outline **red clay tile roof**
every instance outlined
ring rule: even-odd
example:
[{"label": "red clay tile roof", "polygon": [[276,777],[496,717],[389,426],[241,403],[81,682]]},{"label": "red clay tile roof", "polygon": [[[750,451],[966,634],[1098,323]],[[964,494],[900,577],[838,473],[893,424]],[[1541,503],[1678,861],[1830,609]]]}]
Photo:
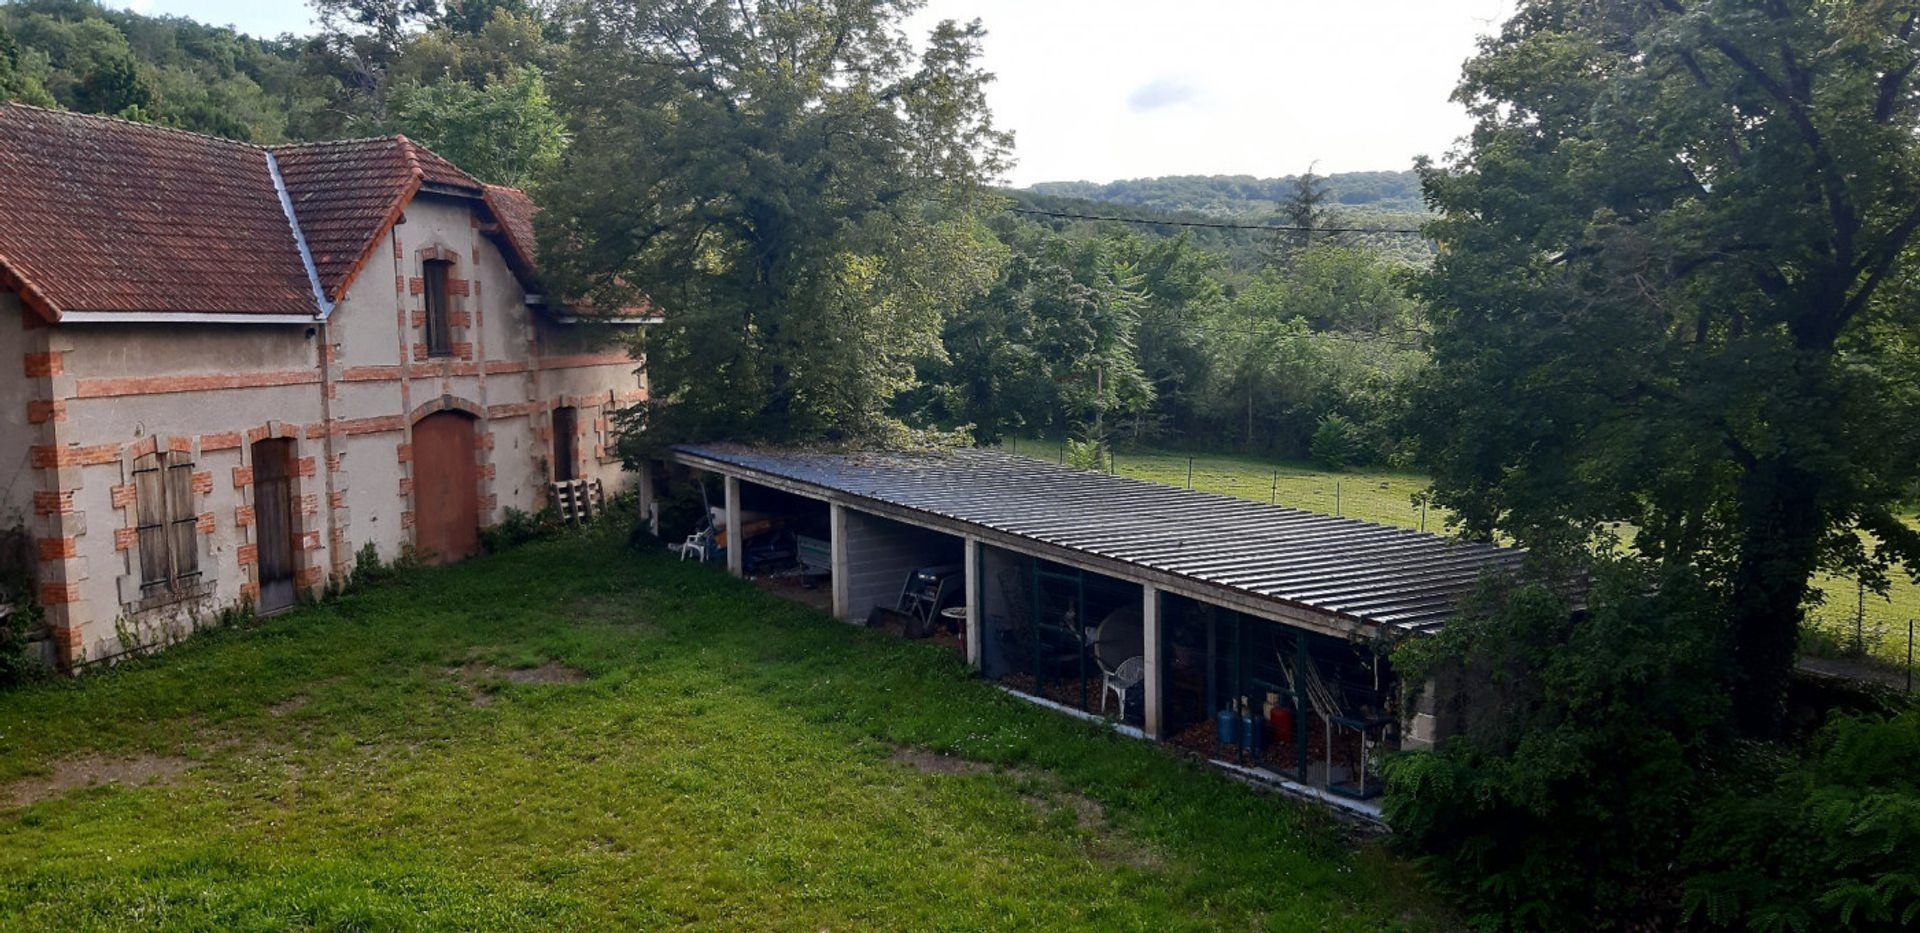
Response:
[{"label": "red clay tile roof", "polygon": [[530,197],[522,190],[498,185],[486,185],[484,200],[496,218],[503,238],[503,250],[529,270],[533,268],[537,257],[534,227],[534,216],[537,210]]},{"label": "red clay tile roof", "polygon": [[524,279],[532,279],[532,205],[520,191],[482,185],[436,154],[401,136],[267,148],[112,119],[0,103],[0,286],[19,292],[30,306],[52,320],[67,311],[316,315],[313,287],[273,179],[277,167],[327,301],[337,301],[421,186],[477,197],[499,218],[503,249]]},{"label": "red clay tile roof", "polygon": [[398,138],[390,137],[272,148],[320,280],[329,300],[338,301],[358,270],[420,185],[419,172]]},{"label": "red clay tile roof", "polygon": [[32,307],[48,318],[66,311],[129,311],[182,313],[313,314],[312,292],[261,148],[128,122],[12,105],[0,106],[0,264]]}]

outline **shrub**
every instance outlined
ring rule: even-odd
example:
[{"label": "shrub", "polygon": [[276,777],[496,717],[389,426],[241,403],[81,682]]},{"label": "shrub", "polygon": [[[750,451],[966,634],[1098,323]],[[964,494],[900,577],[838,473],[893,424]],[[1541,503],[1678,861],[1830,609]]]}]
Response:
[{"label": "shrub", "polygon": [[390,563],[384,562],[379,555],[376,545],[368,540],[356,553],[353,572],[345,589],[351,591],[387,584],[398,580],[422,565],[421,557],[411,544],[403,545],[400,554]]},{"label": "shrub", "polygon": [[1063,459],[1065,465],[1075,469],[1094,471],[1104,471],[1106,467],[1106,454],[1100,441],[1094,440],[1069,439],[1065,442]]},{"label": "shrub", "polygon": [[[29,643],[38,628],[39,620],[37,607],[28,604],[14,607],[11,613],[0,620],[0,690],[11,688],[43,675],[46,669],[38,658],[29,653]],[[5,593],[0,591],[0,602],[4,602]]]},{"label": "shrub", "polygon": [[507,507],[504,512],[502,520],[494,526],[481,530],[481,543],[487,553],[499,553],[534,541],[553,537],[562,530],[558,518],[551,508],[542,510],[538,515],[517,508]]},{"label": "shrub", "polygon": [[1433,750],[1401,754],[1388,761],[1385,810],[1399,843],[1418,854],[1429,875],[1486,928],[1531,930],[1592,929],[1669,925],[1679,909],[1669,871],[1679,852],[1699,788],[1697,767],[1722,734],[1727,712],[1705,594],[1688,579],[1653,579],[1651,571],[1624,564],[1603,569],[1578,618],[1552,586],[1539,583],[1491,583],[1437,636],[1408,643],[1395,654],[1395,664],[1409,683],[1458,684],[1441,695],[1437,715],[1462,729]]},{"label": "shrub", "polygon": [[1841,717],[1828,725],[1815,742],[1812,755],[1800,761],[1758,758],[1748,770],[1766,776],[1762,780],[1732,783],[1701,809],[1697,827],[1684,849],[1685,905],[1690,920],[1716,926],[1785,931],[1911,928],[1920,920],[1920,711],[1892,717]]},{"label": "shrub", "polygon": [[1362,429],[1351,420],[1337,413],[1328,413],[1320,419],[1310,442],[1310,455],[1315,462],[1330,469],[1338,470],[1363,461],[1368,453]]}]

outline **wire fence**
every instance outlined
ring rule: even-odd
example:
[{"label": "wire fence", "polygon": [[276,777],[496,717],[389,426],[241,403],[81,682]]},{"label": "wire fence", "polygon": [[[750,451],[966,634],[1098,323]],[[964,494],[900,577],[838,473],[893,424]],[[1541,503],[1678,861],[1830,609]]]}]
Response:
[{"label": "wire fence", "polygon": [[[1806,648],[1811,653],[1831,656],[1864,658],[1890,665],[1904,673],[1912,671],[1916,649],[1916,619],[1920,619],[1920,588],[1909,578],[1896,575],[1886,595],[1875,593],[1853,578],[1828,576],[1815,581],[1824,594],[1824,600],[1808,616],[1813,633]],[[1906,681],[1911,692],[1911,678]]]}]

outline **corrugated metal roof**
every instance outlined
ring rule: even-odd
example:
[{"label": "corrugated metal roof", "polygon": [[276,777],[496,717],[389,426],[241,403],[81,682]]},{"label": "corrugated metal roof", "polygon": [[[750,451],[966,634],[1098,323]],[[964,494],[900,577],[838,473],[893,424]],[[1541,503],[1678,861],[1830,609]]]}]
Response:
[{"label": "corrugated metal roof", "polygon": [[1280,617],[1308,612],[1357,626],[1374,625],[1413,631],[1437,629],[1486,570],[1512,570],[1525,556],[1519,550],[1456,541],[1408,530],[1068,468],[1043,461],[973,448],[937,454],[807,452],[718,444],[676,446],[682,462],[719,467],[747,479],[772,478],[799,491],[860,498],[953,523],[1007,535],[1107,562],[1118,562],[1190,584],[1182,589],[1219,592],[1230,604],[1270,603]]}]

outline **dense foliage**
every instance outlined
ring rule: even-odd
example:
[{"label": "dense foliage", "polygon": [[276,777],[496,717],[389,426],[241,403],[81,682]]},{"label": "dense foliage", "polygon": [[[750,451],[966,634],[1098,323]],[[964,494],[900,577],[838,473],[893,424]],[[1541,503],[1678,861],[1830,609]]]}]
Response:
[{"label": "dense foliage", "polygon": [[1072,436],[1101,443],[1243,450],[1300,458],[1322,452],[1329,465],[1377,463],[1398,458],[1407,394],[1423,360],[1418,310],[1395,283],[1403,265],[1367,249],[1323,242],[1293,251],[1249,276],[1234,275],[1221,255],[1196,247],[1189,237],[1154,237],[1108,228],[1082,228],[1054,234],[1047,226],[1004,218],[993,225],[1010,256],[995,286],[956,311],[944,327],[944,355],[923,364],[922,389],[906,396],[916,418],[938,425],[970,424],[981,440],[1017,435]]},{"label": "dense foliage", "polygon": [[1814,756],[1780,767],[1760,762],[1703,807],[1681,858],[1691,876],[1685,886],[1685,908],[1691,917],[1714,926],[1788,930],[1913,928],[1920,920],[1920,756],[1920,711],[1889,718],[1840,718],[1817,737]]},{"label": "dense foliage", "polygon": [[1700,591],[1680,578],[1659,579],[1647,565],[1618,561],[1601,570],[1591,599],[1594,609],[1576,621],[1567,600],[1542,583],[1493,586],[1437,637],[1404,646],[1395,663],[1410,682],[1435,685],[1441,720],[1462,731],[1437,754],[1407,754],[1389,761],[1387,814],[1405,846],[1427,855],[1427,868],[1484,927],[1520,930],[1656,927],[1673,912],[1669,868],[1681,849],[1698,788],[1695,770],[1723,735],[1725,696],[1699,687],[1715,682],[1715,639],[1698,607],[1688,604]]},{"label": "dense foliage", "polygon": [[331,120],[324,112],[324,87],[305,70],[303,44],[289,37],[262,41],[179,17],[148,17],[79,0],[14,0],[0,5],[0,40],[0,98],[139,119],[179,128],[262,142],[302,137],[321,131]]},{"label": "dense foliage", "polygon": [[1403,838],[1485,926],[1522,929],[1624,926],[1800,930],[1909,928],[1920,915],[1920,878],[1914,871],[1920,717],[1836,718],[1809,753],[1780,732],[1799,625],[1816,570],[1848,570],[1871,582],[1920,559],[1920,540],[1897,516],[1920,462],[1913,235],[1920,226],[1920,99],[1909,82],[1920,63],[1920,8],[1910,3],[1533,1],[1469,63],[1459,95],[1478,123],[1457,163],[1425,172],[1443,252],[1417,285],[1434,316],[1433,362],[1415,397],[1412,425],[1439,497],[1472,536],[1507,536],[1565,565],[1600,567],[1580,615],[1542,586],[1502,593],[1436,640],[1403,652],[1411,676],[1473,686],[1459,735],[1390,765],[1389,811]]},{"label": "dense foliage", "polygon": [[151,17],[82,0],[9,0],[0,4],[0,98],[120,117],[259,143],[324,139],[400,131],[414,135],[487,181],[525,185],[555,161],[564,139],[540,78],[557,63],[562,45],[555,23],[535,5],[410,3],[403,26],[385,32],[368,4],[321,3],[332,28],[310,38],[256,39],[180,17]]},{"label": "dense foliage", "polygon": [[917,48],[898,27],[920,4],[906,0],[833,4],[769,2],[751,6],[690,0],[639,5],[610,1],[582,7],[559,93],[575,136],[570,156],[546,194],[544,252],[560,289],[610,308],[650,300],[672,311],[648,336],[652,397],[643,409],[645,430],[627,436],[648,445],[694,437],[903,442],[907,427],[892,416],[892,399],[913,384],[916,361],[939,352],[940,325],[945,312],[992,282],[998,248],[974,220],[1011,141],[993,126],[985,105],[979,26],[942,22]]},{"label": "dense foliage", "polygon": [[502,75],[487,75],[480,87],[452,78],[425,85],[404,82],[391,93],[393,125],[485,182],[527,188],[558,164],[568,142],[562,120],[550,101],[541,72],[532,66],[519,66]]},{"label": "dense foliage", "polygon": [[1833,569],[1875,580],[1898,563],[1920,568],[1920,537],[1897,516],[1920,466],[1920,309],[1913,240],[1920,221],[1920,98],[1914,85],[1920,13],[1912,3],[1708,0],[1647,5],[1607,0],[1530,1],[1469,66],[1458,96],[1478,117],[1468,150],[1456,165],[1427,171],[1428,194],[1444,215],[1431,230],[1447,247],[1419,287],[1437,315],[1434,376],[1421,392],[1415,420],[1440,499],[1473,535],[1509,534],[1525,544],[1599,542],[1616,522],[1638,528],[1629,546],[1654,560],[1702,569],[1720,594],[1739,717],[1752,735],[1775,728],[1813,573]]}]

